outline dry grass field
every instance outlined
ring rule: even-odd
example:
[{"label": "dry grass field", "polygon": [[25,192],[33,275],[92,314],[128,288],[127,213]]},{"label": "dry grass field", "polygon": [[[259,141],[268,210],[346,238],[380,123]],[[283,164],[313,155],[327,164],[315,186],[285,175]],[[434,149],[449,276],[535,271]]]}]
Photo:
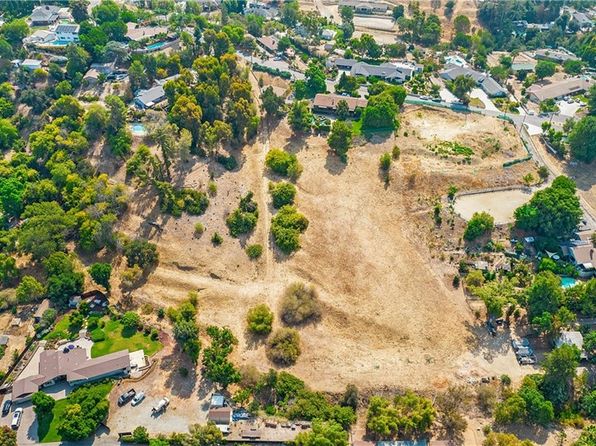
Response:
[{"label": "dry grass field", "polygon": [[[475,323],[461,291],[451,288],[452,269],[444,263],[432,259],[436,255],[426,242],[425,228],[430,208],[425,197],[444,194],[448,185],[457,180],[465,187],[482,187],[498,181],[518,182],[522,172],[498,170],[503,160],[523,153],[500,121],[476,116],[463,117],[449,112],[410,109],[402,115],[399,136],[365,141],[351,149],[347,166],[329,152],[324,137],[295,138],[284,121],[270,129],[270,138],[263,132],[260,140],[242,150],[238,169],[227,173],[218,166],[201,162],[182,166],[178,184],[205,189],[211,175],[217,184],[217,192],[204,216],[173,218],[160,214],[156,197],[147,190],[138,190],[130,196],[130,209],[119,228],[130,235],[142,235],[159,244],[160,264],[145,283],[131,294],[136,302],[167,306],[184,299],[189,291],[200,290],[200,324],[228,325],[240,340],[236,362],[253,364],[265,371],[269,366],[262,343],[245,334],[245,314],[252,305],[266,301],[275,310],[286,285],[300,279],[316,286],[323,305],[323,318],[319,323],[301,328],[302,356],[290,370],[318,390],[341,391],[349,381],[367,389],[407,386],[421,389],[442,388],[452,379],[507,373],[514,378],[522,376],[518,366],[502,346],[494,346]],[[296,154],[305,169],[298,181],[297,208],[311,220],[308,230],[302,235],[302,249],[290,257],[278,253],[269,237],[269,223],[272,215],[267,188],[270,177],[264,168],[264,156],[269,147],[281,147]],[[474,156],[470,165],[461,165],[451,159],[440,159],[426,148],[436,127],[455,140],[482,147],[483,139],[493,135],[502,141],[503,151],[486,156]],[[260,209],[257,229],[247,238],[229,238],[224,219],[237,206],[240,195],[253,190]],[[402,149],[402,157],[392,168],[390,184],[385,184],[378,170],[379,156],[397,143]],[[260,243],[267,248],[259,261],[250,261],[243,249],[248,243]],[[215,230],[224,236],[223,245],[215,247],[209,242]],[[192,234],[195,222],[203,222],[207,230],[198,238]],[[149,220],[163,225],[161,232],[146,224]]]}]

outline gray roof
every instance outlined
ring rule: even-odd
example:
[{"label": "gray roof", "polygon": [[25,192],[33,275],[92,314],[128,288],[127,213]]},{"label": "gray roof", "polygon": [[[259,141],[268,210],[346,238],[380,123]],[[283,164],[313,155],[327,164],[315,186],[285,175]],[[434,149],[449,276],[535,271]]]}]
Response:
[{"label": "gray roof", "polygon": [[480,80],[480,86],[485,93],[490,97],[499,96],[506,96],[508,91],[504,88],[496,81],[490,76],[486,76],[486,77]]},{"label": "gray roof", "polygon": [[6,346],[9,342],[9,337],[6,335],[0,335],[0,346]]},{"label": "gray roof", "polygon": [[389,80],[405,80],[410,77],[411,77],[415,70],[415,68],[401,66],[397,67],[395,65],[388,63],[384,63],[380,65],[373,65],[363,62],[358,62],[352,66],[351,75],[356,76],[367,76],[365,77],[374,76]]},{"label": "gray roof", "polygon": [[447,80],[452,81],[461,76],[471,77],[481,89],[489,96],[503,96],[507,95],[507,90],[500,85],[500,84],[487,74],[479,72],[470,68],[453,65],[447,65],[445,70],[440,73],[440,77]]},{"label": "gray roof", "polygon": [[163,86],[159,85],[148,90],[140,90],[135,99],[139,102],[145,107],[150,107],[154,105],[164,99],[166,95]]},{"label": "gray roof", "polygon": [[329,68],[339,66],[352,68],[358,61],[354,59],[338,58],[334,58],[336,59],[329,59],[326,64]]},{"label": "gray roof", "polygon": [[53,5],[43,5],[35,8],[31,13],[30,18],[32,22],[52,22],[58,20],[59,16],[60,7]]}]

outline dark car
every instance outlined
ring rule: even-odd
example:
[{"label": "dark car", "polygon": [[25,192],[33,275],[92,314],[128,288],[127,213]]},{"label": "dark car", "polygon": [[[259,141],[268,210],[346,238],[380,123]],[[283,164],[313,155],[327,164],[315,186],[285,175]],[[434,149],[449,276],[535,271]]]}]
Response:
[{"label": "dark car", "polygon": [[8,399],[4,402],[4,403],[2,407],[2,416],[6,416],[9,412],[12,405],[12,400]]},{"label": "dark car", "polygon": [[125,393],[121,395],[118,399],[118,405],[121,406],[125,405],[127,403],[135,397],[136,393],[135,389],[130,389]]}]

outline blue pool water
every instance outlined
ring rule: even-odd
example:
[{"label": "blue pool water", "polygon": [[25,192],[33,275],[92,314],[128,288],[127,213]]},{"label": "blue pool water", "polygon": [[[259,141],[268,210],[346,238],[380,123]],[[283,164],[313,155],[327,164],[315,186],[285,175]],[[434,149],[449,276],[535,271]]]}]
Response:
[{"label": "blue pool water", "polygon": [[569,277],[562,277],[561,280],[561,287],[566,289],[575,286],[577,282],[576,279]]},{"label": "blue pool water", "polygon": [[72,42],[65,40],[55,40],[51,42],[50,41],[50,45],[55,46],[66,46],[74,42]]},{"label": "blue pool water", "polygon": [[141,136],[146,135],[147,131],[145,125],[141,123],[133,123],[130,125],[132,134],[137,136]]},{"label": "blue pool water", "polygon": [[164,46],[167,42],[163,41],[161,41],[149,45],[145,48],[148,50],[156,50]]}]

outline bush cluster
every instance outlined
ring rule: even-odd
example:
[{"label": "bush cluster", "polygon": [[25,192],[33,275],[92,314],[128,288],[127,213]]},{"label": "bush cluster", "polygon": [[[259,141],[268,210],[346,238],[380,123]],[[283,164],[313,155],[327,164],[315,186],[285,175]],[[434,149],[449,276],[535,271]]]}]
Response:
[{"label": "bush cluster", "polygon": [[258,210],[257,203],[251,199],[254,197],[252,192],[248,192],[245,196],[241,198],[239,206],[234,212],[227,217],[226,222],[232,236],[234,237],[251,232],[256,227],[258,216]]},{"label": "bush cluster", "polygon": [[302,166],[298,161],[296,155],[292,154],[280,149],[272,149],[267,153],[265,162],[267,167],[272,171],[280,175],[288,177],[293,180],[297,179],[300,175],[302,171]]},{"label": "bush cluster", "polygon": [[271,231],[274,237],[276,244],[283,253],[290,254],[300,248],[300,242],[299,238],[300,234],[306,230],[309,223],[307,218],[302,214],[298,212],[294,206],[288,205],[284,205],[272,219]]},{"label": "bush cluster", "polygon": [[268,358],[274,363],[282,365],[291,365],[295,364],[301,352],[300,345],[300,338],[298,333],[296,330],[288,328],[281,328],[272,334],[268,341],[266,353]]},{"label": "bush cluster", "polygon": [[281,304],[280,315],[283,322],[289,325],[299,325],[320,318],[321,314],[320,302],[316,291],[313,286],[307,286],[303,283],[297,282],[290,285],[286,290],[282,299]]},{"label": "bush cluster", "polygon": [[255,334],[262,335],[270,333],[272,329],[272,325],[274,316],[273,313],[266,304],[261,304],[251,308],[248,312],[247,317],[247,323],[249,331]]},{"label": "bush cluster", "polygon": [[278,209],[285,205],[290,205],[294,203],[296,192],[296,188],[293,184],[286,182],[281,182],[275,183],[271,182],[269,185],[269,191],[271,195],[274,208]]}]

